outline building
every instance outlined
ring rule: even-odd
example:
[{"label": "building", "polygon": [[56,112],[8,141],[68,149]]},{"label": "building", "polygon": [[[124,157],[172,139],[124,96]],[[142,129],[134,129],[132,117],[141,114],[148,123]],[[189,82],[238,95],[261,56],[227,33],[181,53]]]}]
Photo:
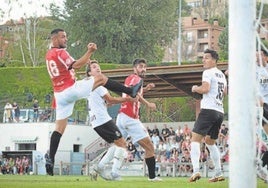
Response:
[{"label": "building", "polygon": [[[219,50],[218,41],[219,37],[221,33],[225,28],[218,25],[218,20],[214,20],[212,25],[207,21],[209,20],[193,17],[183,17],[182,20],[181,53],[181,61],[195,61],[202,57],[203,51],[208,48],[216,50]],[[171,47],[166,48],[165,56],[163,62],[177,61],[178,53],[177,49],[178,47],[178,40],[174,40],[173,45],[172,43]]]},{"label": "building", "polygon": [[182,33],[183,39],[182,51],[181,51],[183,59],[185,59],[189,61],[194,61],[202,57],[204,50],[209,48],[217,51],[219,50],[218,41],[219,37],[221,33],[224,29],[224,27],[219,26],[218,21],[219,20],[215,20],[214,19],[213,24],[208,23],[208,21],[199,18],[185,17],[182,24],[183,25],[183,29]]}]

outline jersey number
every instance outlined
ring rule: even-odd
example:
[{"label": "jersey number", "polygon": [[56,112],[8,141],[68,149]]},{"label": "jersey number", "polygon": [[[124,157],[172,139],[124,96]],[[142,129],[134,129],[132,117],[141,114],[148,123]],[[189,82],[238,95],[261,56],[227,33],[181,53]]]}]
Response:
[{"label": "jersey number", "polygon": [[224,83],[220,82],[218,82],[218,95],[217,93],[216,99],[223,100],[224,87]]},{"label": "jersey number", "polygon": [[49,74],[51,78],[54,77],[56,77],[60,75],[59,70],[55,61],[51,60],[49,61],[47,61],[48,69]]}]

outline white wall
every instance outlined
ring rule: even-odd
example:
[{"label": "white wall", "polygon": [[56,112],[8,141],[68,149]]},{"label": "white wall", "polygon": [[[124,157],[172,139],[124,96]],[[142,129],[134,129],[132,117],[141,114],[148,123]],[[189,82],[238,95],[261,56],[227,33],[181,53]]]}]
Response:
[{"label": "white wall", "polygon": [[[36,141],[36,150],[45,153],[49,149],[50,137],[55,127],[55,123],[7,123],[3,124],[3,122],[0,126],[0,151],[5,151],[5,147],[10,147],[11,152],[12,151],[16,150],[15,145],[14,138],[31,138],[38,137]],[[90,126],[76,125],[68,125],[63,136],[62,136],[56,157],[58,161],[57,156],[62,156],[61,153],[72,152],[73,150],[73,145],[76,144],[81,145],[81,152],[84,152],[85,147],[87,147],[91,142],[95,140],[99,137],[95,131]],[[68,161],[69,156],[66,156]]]}]

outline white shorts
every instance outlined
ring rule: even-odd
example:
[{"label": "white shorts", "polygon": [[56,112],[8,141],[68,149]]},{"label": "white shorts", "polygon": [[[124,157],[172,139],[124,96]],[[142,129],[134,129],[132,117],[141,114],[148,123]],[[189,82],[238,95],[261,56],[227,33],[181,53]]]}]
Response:
[{"label": "white shorts", "polygon": [[144,138],[149,137],[148,131],[147,130],[139,119],[135,119],[130,117],[123,113],[119,113],[116,120],[116,124],[121,132],[124,138],[127,138],[127,136],[131,136],[133,143],[135,143]]},{"label": "white shorts", "polygon": [[56,101],[56,120],[60,120],[65,119],[70,116],[72,115],[75,102],[80,99],[87,98],[92,90],[94,82],[94,77],[90,77],[90,78],[85,79],[77,81],[76,81],[74,85],[68,88],[61,92],[54,92],[54,96]]}]

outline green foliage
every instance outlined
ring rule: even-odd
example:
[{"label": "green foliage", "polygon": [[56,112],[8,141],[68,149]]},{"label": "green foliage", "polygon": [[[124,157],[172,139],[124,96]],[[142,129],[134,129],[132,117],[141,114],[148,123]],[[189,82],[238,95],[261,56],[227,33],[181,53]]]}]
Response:
[{"label": "green foliage", "polygon": [[[99,49],[94,55],[99,61],[119,63],[129,63],[136,57],[146,57],[146,59],[155,61],[163,58],[163,53],[158,46],[164,46],[169,43],[177,33],[177,27],[176,27],[178,0],[149,0],[145,1],[121,0],[90,0],[92,1],[82,0],[78,1],[72,0],[66,0],[65,5],[66,14],[61,14],[65,23],[67,33],[69,37],[69,43],[80,44],[70,49],[71,54],[75,54],[75,58],[81,55],[87,43],[91,41],[97,43]],[[54,14],[60,15],[59,14],[54,6]]]},{"label": "green foliage", "polygon": [[218,60],[223,61],[229,60],[228,59],[228,48],[229,50],[228,45],[228,25],[221,33],[219,37],[219,39],[218,43],[220,48],[219,53],[220,59]]},{"label": "green foliage", "polygon": [[[268,18],[268,4],[263,3],[265,4],[263,4],[263,9],[260,16],[261,16],[262,20],[264,18]],[[257,6],[256,4],[257,10],[257,15],[256,13],[257,17],[258,17],[260,13],[261,2],[257,2]]]},{"label": "green foliage", "polygon": [[14,101],[18,102],[20,106],[28,107],[32,107],[32,102],[27,102],[27,94],[29,93],[33,94],[33,98],[37,98],[41,106],[45,107],[44,96],[48,94],[52,94],[52,89],[49,77],[47,71],[45,67],[40,67],[36,68],[0,68],[0,83],[6,83],[1,85],[0,92],[0,106],[3,108],[6,102],[14,102]]},{"label": "green foliage", "polygon": [[169,122],[190,121],[194,121],[195,119],[195,99],[194,101],[192,97],[175,97],[171,98],[164,98],[148,99],[148,101],[153,102],[157,105],[157,110],[155,111],[149,111],[146,107],[142,105],[141,108],[141,117],[140,117],[142,122]]},{"label": "green foliage", "polygon": [[14,27],[12,32],[4,33],[4,36],[9,43],[8,45],[7,52],[4,58],[0,59],[1,63],[3,63],[8,67],[16,67],[20,66],[29,67],[41,66],[45,64],[45,59],[44,59],[46,51],[47,51],[49,42],[48,39],[50,31],[53,29],[58,22],[49,18],[42,18],[30,17],[25,19],[25,24],[19,24],[13,23]]}]

